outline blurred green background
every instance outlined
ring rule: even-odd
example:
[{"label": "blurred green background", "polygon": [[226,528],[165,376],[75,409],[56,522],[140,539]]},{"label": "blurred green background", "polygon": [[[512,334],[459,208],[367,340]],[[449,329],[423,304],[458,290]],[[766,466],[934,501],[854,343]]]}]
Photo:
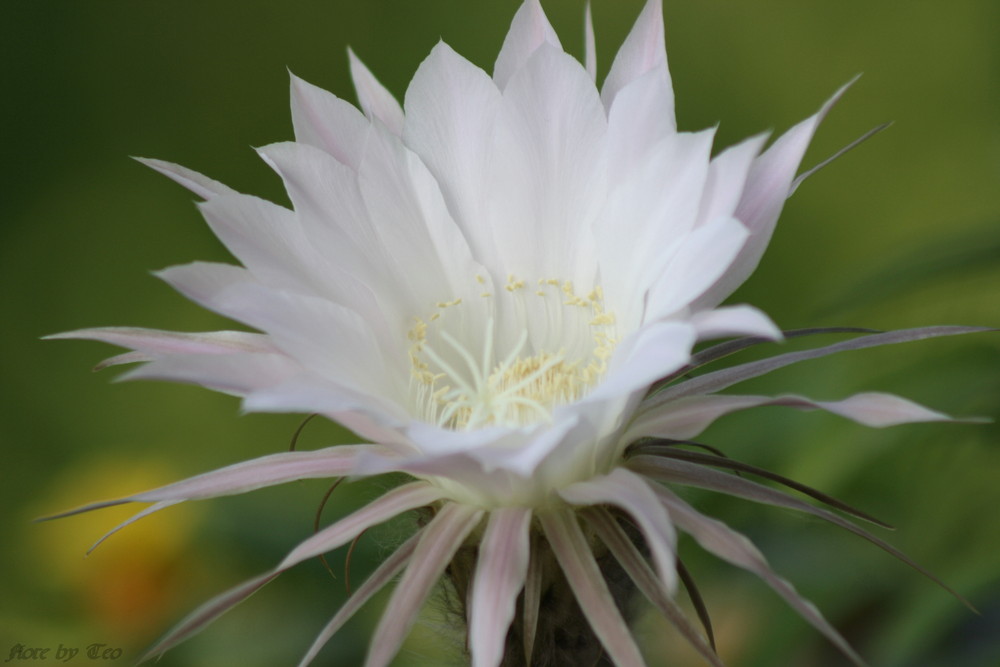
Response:
[{"label": "blurred green background", "polygon": [[[95,642],[123,650],[115,664],[128,664],[163,630],[208,596],[269,567],[310,530],[325,484],[311,482],[171,509],[130,527],[85,559],[86,547],[123,516],[112,510],[45,524],[29,522],[41,514],[136,490],[286,447],[300,417],[239,414],[236,400],[191,387],[150,383],[114,384],[114,370],[91,376],[87,368],[114,351],[90,342],[40,342],[41,335],[87,326],[128,325],[204,331],[229,325],[177,296],[149,271],[195,259],[228,260],[193,208],[191,195],[126,157],[135,154],[180,162],[243,190],[285,202],[278,180],[248,148],[290,138],[286,69],[353,101],[345,50],[348,44],[400,98],[415,68],[439,38],[489,70],[518,3],[447,0],[168,2],[129,0],[6,1],[0,26],[0,134],[5,155],[0,203],[2,522],[5,547],[0,553],[0,661],[14,646],[83,648]],[[1000,325],[1000,8],[996,0],[880,2],[669,0],[665,3],[668,46],[682,130],[719,124],[719,148],[771,127],[779,132],[813,112],[835,89],[861,71],[865,74],[828,118],[805,161],[811,165],[880,122],[896,125],[808,181],[789,203],[762,267],[734,300],[756,303],[784,327],[842,325],[896,328],[929,324]],[[918,425],[876,432],[823,415],[773,408],[726,419],[702,438],[738,458],[779,471],[871,511],[899,528],[888,539],[968,597],[983,613],[978,617],[905,566],[847,534],[784,512],[706,495],[699,504],[752,536],[782,573],[815,602],[875,666],[988,667],[1000,663],[1000,432],[997,425]],[[894,391],[954,414],[1000,417],[1000,340],[993,334],[855,353],[804,365],[756,382],[747,391],[801,393],[827,400],[865,389]],[[159,665],[291,665],[343,599],[343,552],[329,556],[337,581],[312,562],[297,567],[197,638],[169,653]],[[760,582],[700,555],[686,542],[681,552],[700,581],[717,624],[722,656],[734,667],[843,665],[848,663]],[[454,664],[459,645],[433,604],[397,662],[401,665]],[[602,76],[642,4],[639,0],[593,0]],[[355,665],[361,660],[384,596],[333,640],[322,664]],[[699,665],[654,615],[638,624],[652,665]],[[583,1],[551,0],[543,4],[569,52],[581,54]],[[363,537],[354,556],[354,579],[359,580],[408,527],[405,520]],[[376,496],[389,481],[338,488],[325,516],[336,516]],[[321,447],[349,437],[334,426],[313,423],[305,430],[300,447]]]}]

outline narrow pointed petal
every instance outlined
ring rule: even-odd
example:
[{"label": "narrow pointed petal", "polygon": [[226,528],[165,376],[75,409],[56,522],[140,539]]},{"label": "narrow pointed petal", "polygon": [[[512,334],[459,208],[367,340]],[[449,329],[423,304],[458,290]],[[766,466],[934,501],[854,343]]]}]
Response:
[{"label": "narrow pointed petal", "polygon": [[[148,361],[160,355],[180,354],[203,355],[246,353],[273,353],[277,351],[265,335],[235,331],[222,331],[191,333],[177,332],[131,327],[104,327],[77,330],[45,336],[44,339],[70,339],[95,340],[133,349],[140,354],[114,363],[125,363],[129,361]],[[109,360],[102,363],[102,367],[112,365]]]},{"label": "narrow pointed petal", "polygon": [[[939,586],[965,605],[972,608],[969,602],[938,578],[891,545],[850,521],[825,509],[819,508],[777,489],[765,486],[736,475],[720,472],[698,464],[646,455],[639,455],[629,459],[628,467],[637,473],[659,481],[694,486],[746,499],[751,501],[800,511],[824,520],[852,533],[873,544],[909,566]],[[662,487],[656,487],[658,494]]]},{"label": "narrow pointed petal", "polygon": [[404,543],[393,551],[349,598],[322,630],[300,662],[298,667],[307,667],[315,658],[323,647],[333,636],[360,608],[367,601],[401,571],[409,561],[422,535],[422,531],[415,534]]},{"label": "narrow pointed petal", "polygon": [[802,396],[784,395],[775,397],[719,394],[681,398],[657,409],[644,411],[635,420],[623,438],[631,442],[643,437],[657,437],[683,440],[695,437],[718,418],[729,413],[766,405],[793,407],[802,410],[821,409],[871,427],[884,427],[908,423],[936,421],[960,421],[897,396],[881,393],[869,392],[854,395],[840,401],[815,401]]},{"label": "narrow pointed petal", "polygon": [[143,655],[137,662],[142,663],[160,656],[168,650],[192,637],[226,612],[249,597],[258,590],[278,576],[278,573],[268,573],[254,578],[210,600],[190,614],[149,649]]},{"label": "narrow pointed petal", "polygon": [[495,64],[493,78],[499,88],[504,89],[514,73],[522,67],[542,44],[547,43],[561,50],[561,43],[543,11],[539,0],[526,0],[516,13]]},{"label": "narrow pointed petal", "polygon": [[398,136],[402,133],[404,118],[402,109],[395,97],[381,84],[350,48],[348,51],[351,74],[361,107],[369,118],[377,118],[389,131]]},{"label": "narrow pointed petal", "polygon": [[793,180],[810,141],[822,120],[854,81],[851,81],[836,92],[817,113],[786,132],[756,160],[750,170],[742,196],[734,215],[745,224],[750,232],[750,238],[730,270],[697,303],[701,306],[715,306],[731,294],[756,268],[769,242],[779,215],[791,189]]},{"label": "narrow pointed petal", "polygon": [[321,530],[301,543],[286,556],[276,569],[285,570],[300,562],[337,548],[346,544],[369,528],[410,510],[429,505],[441,499],[443,495],[440,490],[425,482],[413,482],[392,490],[350,515]]},{"label": "narrow pointed petal", "polygon": [[299,544],[276,568],[223,593],[204,604],[175,627],[152,648],[148,651],[143,660],[159,655],[198,632],[251,594],[289,568],[303,561],[348,543],[367,529],[403,512],[426,505],[440,498],[440,494],[425,482],[417,482],[394,489],[368,505],[345,517]]},{"label": "narrow pointed petal", "polygon": [[644,662],[627,625],[618,610],[590,549],[573,513],[568,510],[553,510],[538,515],[547,539],[585,616],[616,667],[643,667]]},{"label": "narrow pointed petal", "polygon": [[175,502],[203,499],[238,494],[294,480],[343,476],[351,473],[358,459],[363,453],[381,451],[388,455],[389,449],[378,445],[340,445],[312,451],[299,451],[274,454],[238,463],[155,489],[113,500],[91,504],[44,518],[54,519],[130,502]]},{"label": "narrow pointed petal", "polygon": [[349,167],[356,169],[360,161],[371,123],[350,103],[291,74],[291,112],[296,141],[321,148]]},{"label": "narrow pointed petal", "polygon": [[671,593],[656,576],[639,551],[606,509],[599,507],[588,507],[579,512],[595,530],[600,538],[611,551],[641,592],[662,612],[699,654],[713,667],[725,667],[711,646],[689,621],[681,608],[671,597]]},{"label": "narrow pointed petal", "polygon": [[835,645],[856,665],[866,664],[834,627],[829,624],[814,605],[799,595],[792,585],[775,574],[757,548],[744,536],[717,520],[704,516],[667,489],[658,487],[657,492],[682,529],[694,537],[702,547],[729,562],[756,574],[788,602],[792,607]]},{"label": "narrow pointed petal", "polygon": [[473,667],[497,667],[503,659],[506,635],[514,615],[517,598],[524,585],[529,563],[531,510],[524,508],[503,508],[491,512],[485,534],[480,544],[471,597],[469,628],[469,645],[471,650]]},{"label": "narrow pointed petal", "polygon": [[769,136],[765,133],[747,139],[722,151],[711,160],[698,218],[697,225],[702,225],[718,217],[733,217],[744,191],[749,173]]},{"label": "narrow pointed petal", "polygon": [[676,559],[676,536],[671,518],[645,479],[623,468],[617,468],[608,475],[573,484],[559,491],[559,496],[574,505],[592,505],[611,504],[624,510],[638,525],[651,551],[658,575],[669,591],[673,592],[677,586]]},{"label": "narrow pointed petal", "polygon": [[591,2],[588,0],[585,9],[584,50],[584,66],[592,80],[596,81],[597,75],[597,67],[596,44]]},{"label": "narrow pointed petal", "polygon": [[531,542],[531,554],[525,583],[523,603],[523,621],[524,655],[526,665],[531,663],[538,626],[544,572],[542,562],[542,540],[537,535]]},{"label": "narrow pointed petal", "polygon": [[423,529],[421,537],[401,581],[394,592],[374,633],[365,667],[385,667],[392,661],[413,624],[420,609],[458,549],[482,518],[483,511],[455,503],[448,503],[442,507],[432,521]]},{"label": "narrow pointed petal", "polygon": [[611,110],[618,92],[650,71],[658,71],[657,76],[665,83],[669,96],[657,111],[664,114],[675,127],[673,94],[666,56],[662,7],[662,0],[648,0],[636,22],[616,56],[602,89],[602,99],[606,108]]},{"label": "narrow pointed petal", "polygon": [[172,505],[177,504],[182,501],[175,500],[173,501],[162,501],[146,508],[121,523],[106,533],[93,544],[86,552],[87,556],[91,553],[106,540],[113,535],[138,520]]},{"label": "narrow pointed petal", "polygon": [[223,184],[185,167],[172,163],[156,159],[144,158],[134,158],[139,162],[155,170],[188,189],[200,197],[207,200],[215,196],[226,194],[235,194],[234,190]]},{"label": "narrow pointed petal", "polygon": [[948,336],[990,331],[995,330],[985,327],[938,326],[907,329],[869,335],[810,350],[787,353],[717,371],[711,372],[666,388],[656,394],[646,402],[646,409],[654,409],[666,403],[683,397],[717,392],[743,381],[760,376],[786,366],[802,361],[814,359],[845,351],[862,349],[884,345]]}]

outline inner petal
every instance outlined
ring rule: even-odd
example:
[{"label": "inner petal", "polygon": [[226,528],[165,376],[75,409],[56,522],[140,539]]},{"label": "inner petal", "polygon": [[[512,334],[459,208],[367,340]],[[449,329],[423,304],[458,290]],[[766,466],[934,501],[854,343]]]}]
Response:
[{"label": "inner petal", "polygon": [[416,317],[408,333],[411,374],[410,391],[411,412],[419,419],[459,431],[491,426],[519,426],[551,420],[554,408],[577,400],[602,379],[618,338],[614,313],[606,310],[601,286],[581,295],[570,282],[550,277],[529,282],[510,274],[502,290],[480,292],[478,298],[486,300],[487,308],[470,308],[459,298],[439,302],[427,317]]}]

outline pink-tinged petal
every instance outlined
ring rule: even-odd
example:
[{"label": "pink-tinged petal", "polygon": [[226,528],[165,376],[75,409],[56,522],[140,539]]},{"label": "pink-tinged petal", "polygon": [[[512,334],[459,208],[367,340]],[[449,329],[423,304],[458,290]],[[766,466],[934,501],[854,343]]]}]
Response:
[{"label": "pink-tinged petal", "polygon": [[[200,332],[196,333],[177,332],[131,327],[103,327],[77,330],[45,336],[44,339],[74,339],[99,341],[133,349],[141,355],[130,360],[134,361],[146,361],[160,355],[182,354],[201,355],[222,355],[238,353],[273,353],[277,351],[266,336],[249,332],[229,331]],[[104,362],[101,367],[112,364]]]},{"label": "pink-tinged petal", "polygon": [[814,349],[787,353],[704,374],[668,387],[658,392],[646,401],[644,409],[655,409],[679,398],[713,393],[749,379],[763,375],[783,367],[799,362],[818,358],[841,352],[939,337],[990,331],[994,329],[981,327],[937,326],[900,330],[873,334]]},{"label": "pink-tinged petal", "polygon": [[335,549],[348,543],[369,528],[410,510],[430,505],[443,497],[441,490],[425,482],[414,482],[393,489],[366,506],[339,520],[304,541],[291,551],[279,565],[277,570],[285,570],[303,561]]},{"label": "pink-tinged petal", "polygon": [[402,133],[404,118],[403,111],[395,97],[382,85],[354,53],[351,49],[347,49],[350,63],[350,70],[361,108],[369,118],[377,118],[390,131],[397,136]]},{"label": "pink-tinged petal", "polygon": [[402,545],[395,549],[350,597],[322,630],[300,662],[298,667],[306,667],[315,659],[319,652],[330,639],[360,608],[367,601],[387,584],[409,561],[423,532],[418,531]]},{"label": "pink-tinged petal", "polygon": [[657,71],[657,75],[665,85],[669,95],[657,111],[665,115],[669,122],[675,127],[673,95],[669,71],[667,65],[662,8],[662,0],[649,0],[644,8],[615,58],[603,86],[601,96],[606,108],[610,110],[615,102],[618,92],[650,71]]},{"label": "pink-tinged petal", "polygon": [[618,610],[585,538],[572,511],[566,510],[552,510],[538,515],[547,539],[583,612],[596,635],[612,660],[617,667],[643,667],[644,662],[627,625]]},{"label": "pink-tinged petal", "polygon": [[682,398],[668,404],[661,409],[642,410],[623,438],[631,442],[643,437],[657,437],[683,440],[695,437],[717,419],[729,413],[761,406],[783,406],[806,410],[822,409],[870,427],[883,427],[908,423],[935,421],[960,421],[897,396],[879,393],[861,393],[839,401],[815,401],[801,396],[787,395],[774,397],[715,394]]},{"label": "pink-tinged petal", "polygon": [[371,122],[350,103],[291,74],[291,112],[296,141],[321,148],[349,167],[358,168]]},{"label": "pink-tinged petal", "polygon": [[172,501],[162,501],[154,504],[137,513],[107,532],[94,543],[86,552],[87,556],[91,553],[106,540],[116,533],[140,519],[173,505],[182,502],[181,500],[174,500]]},{"label": "pink-tinged petal", "polygon": [[416,619],[417,614],[456,552],[483,517],[483,510],[454,503],[448,503],[441,508],[429,524],[423,529],[421,537],[402,579],[393,594],[374,634],[365,663],[366,667],[385,667],[391,662]]},{"label": "pink-tinged petal", "polygon": [[539,0],[525,0],[515,15],[495,64],[493,78],[499,88],[504,89],[514,73],[524,65],[541,45],[547,43],[561,50],[561,43],[543,11]]},{"label": "pink-tinged petal", "polygon": [[801,122],[783,135],[756,160],[750,170],[743,193],[734,216],[742,221],[750,231],[750,236],[745,246],[731,268],[696,304],[700,307],[715,306],[731,294],[756,268],[767,246],[803,156],[819,124],[834,105],[853,83],[853,80],[835,93],[815,115]]},{"label": "pink-tinged petal", "polygon": [[[971,604],[938,578],[891,545],[850,521],[833,512],[812,505],[783,491],[760,484],[740,476],[712,469],[705,465],[660,456],[641,454],[629,458],[627,465],[632,471],[654,480],[706,489],[756,502],[803,512],[828,522],[852,533],[874,545],[903,562],[942,588],[968,607],[974,610]],[[852,508],[842,507],[843,511],[858,515]],[[663,487],[654,487],[662,499]],[[677,525],[683,527],[679,518],[674,516]],[[858,516],[867,520],[872,520],[869,516]]]},{"label": "pink-tinged petal", "polygon": [[482,224],[489,201],[486,193],[491,186],[489,172],[492,136],[501,98],[500,91],[489,76],[441,42],[437,44],[417,70],[407,90],[404,104],[406,115],[403,137],[407,145],[418,154],[440,184],[443,197],[456,222],[460,226],[476,257],[482,260],[496,256],[495,243],[490,228]]},{"label": "pink-tinged petal", "polygon": [[779,341],[783,339],[782,331],[766,314],[754,307],[747,305],[733,305],[700,312],[691,315],[691,321],[697,331],[699,340],[706,340],[734,336],[753,336],[775,341]]},{"label": "pink-tinged petal", "polygon": [[418,482],[395,489],[363,508],[337,522],[303,542],[285,558],[279,566],[209,600],[175,627],[144,655],[143,660],[157,656],[198,632],[285,570],[302,561],[347,543],[369,527],[382,522],[398,514],[434,501],[438,496],[428,492],[429,484]]},{"label": "pink-tinged petal", "polygon": [[650,549],[659,578],[671,592],[675,591],[677,582],[676,559],[676,536],[671,518],[645,479],[623,468],[618,468],[607,475],[571,485],[559,491],[559,495],[568,502],[575,505],[590,505],[609,504],[617,506],[631,516],[642,532]]},{"label": "pink-tinged petal", "polygon": [[44,520],[60,518],[107,507],[132,502],[176,502],[204,499],[239,494],[274,485],[302,479],[337,477],[352,474],[359,456],[367,451],[380,452],[384,455],[393,456],[391,451],[381,445],[340,445],[312,451],[299,451],[274,454],[238,463],[148,491],[113,500],[94,503],[44,518]]},{"label": "pink-tinged petal", "polygon": [[476,570],[472,586],[469,625],[469,645],[471,650],[473,667],[498,667],[503,659],[505,639],[515,612],[515,605],[519,594],[524,585],[529,563],[531,510],[526,508],[509,507],[492,511],[484,536],[479,546]]},{"label": "pink-tinged petal", "polygon": [[738,220],[721,218],[694,229],[683,242],[649,291],[647,301],[646,321],[662,319],[679,312],[684,312],[691,302],[706,291],[727,269],[745,246],[748,236],[747,230]]},{"label": "pink-tinged petal", "polygon": [[278,573],[268,573],[254,578],[210,600],[191,613],[146,651],[137,662],[139,664],[158,657],[170,649],[192,637],[218,618],[278,576]]},{"label": "pink-tinged petal", "polygon": [[202,198],[207,200],[215,196],[226,194],[235,194],[234,190],[223,184],[194,171],[176,164],[156,159],[142,158],[134,158],[139,162],[157,171],[178,183]]},{"label": "pink-tinged petal", "polygon": [[748,570],[761,578],[793,607],[800,614],[844,653],[855,665],[865,665],[863,661],[842,636],[825,619],[814,605],[801,596],[790,583],[775,574],[757,548],[743,535],[733,530],[721,522],[701,514],[669,490],[659,487],[657,492],[681,528],[695,538],[702,547],[728,562]]},{"label": "pink-tinged petal", "polygon": [[697,222],[699,226],[719,217],[732,217],[744,192],[749,172],[768,138],[768,134],[764,133],[747,139],[726,149],[713,158],[710,163]]},{"label": "pink-tinged petal", "polygon": [[228,394],[241,397],[272,385],[282,383],[304,371],[295,361],[282,354],[230,354],[226,355],[180,355],[158,356],[120,376],[118,381],[147,380],[170,381],[197,385]]},{"label": "pink-tinged petal", "polygon": [[725,667],[709,643],[690,623],[683,610],[671,597],[670,593],[656,576],[642,555],[617,522],[606,509],[599,507],[590,507],[579,511],[619,562],[640,591],[660,610],[702,657],[713,667]]},{"label": "pink-tinged petal", "polygon": [[596,44],[591,4],[589,0],[585,7],[584,49],[584,66],[591,79],[596,81],[597,75],[597,67]]},{"label": "pink-tinged petal", "polygon": [[976,419],[968,420],[956,419],[895,395],[872,392],[857,394],[841,401],[829,402],[816,402],[816,406],[865,425],[877,428],[909,423],[940,421],[981,421]]}]

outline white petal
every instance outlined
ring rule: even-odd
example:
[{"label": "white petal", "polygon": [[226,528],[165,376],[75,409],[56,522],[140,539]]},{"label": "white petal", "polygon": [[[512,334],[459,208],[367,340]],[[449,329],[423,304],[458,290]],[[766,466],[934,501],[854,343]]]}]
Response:
[{"label": "white petal", "polygon": [[606,109],[611,109],[619,92],[629,84],[651,71],[657,71],[657,75],[666,85],[669,96],[664,99],[665,105],[655,110],[665,115],[669,122],[675,127],[672,87],[666,57],[662,8],[662,0],[648,0],[644,8],[615,58],[610,71],[604,83],[601,95]]},{"label": "white petal", "polygon": [[700,225],[720,217],[733,217],[737,206],[743,194],[747,178],[754,161],[767,139],[767,134],[760,134],[728,148],[712,159],[704,189],[703,197],[696,225]]},{"label": "white petal", "polygon": [[[609,127],[609,146],[614,166],[608,170],[613,176],[606,202],[594,228],[605,293],[609,303],[615,307],[625,326],[636,326],[645,301],[645,293],[662,272],[667,262],[679,252],[695,222],[707,174],[714,130],[691,134],[675,134],[660,141],[655,147],[632,145],[615,138],[615,127]],[[633,149],[641,151],[636,159],[630,154]],[[635,313],[635,322],[627,313]]]},{"label": "white petal", "polygon": [[853,81],[837,91],[815,115],[801,122],[783,135],[755,161],[749,173],[743,193],[734,216],[742,221],[750,231],[750,237],[731,268],[698,302],[698,307],[711,307],[721,302],[733,292],[755,269],[766,248],[802,158],[820,122],[848,88]]},{"label": "white petal", "polygon": [[539,46],[546,43],[561,50],[561,45],[557,35],[546,17],[538,0],[525,0],[515,15],[510,28],[494,66],[494,80],[500,89],[504,89],[513,74],[527,62]]},{"label": "white petal", "polygon": [[757,336],[772,340],[782,340],[783,336],[782,332],[767,315],[758,309],[748,305],[734,305],[696,313],[691,316],[691,321],[698,333],[699,340],[706,340],[716,338],[735,336]]},{"label": "white petal", "polygon": [[297,142],[313,145],[326,151],[346,165],[355,169],[360,162],[370,123],[354,106],[327,91],[313,85],[291,74],[291,108],[293,125]]},{"label": "white petal", "polygon": [[736,219],[718,219],[694,230],[687,238],[649,291],[646,321],[668,317],[686,308],[727,271],[746,243],[748,236],[746,228]]},{"label": "white petal", "polygon": [[165,175],[204,199],[209,199],[218,195],[235,193],[235,191],[221,183],[194,171],[176,164],[155,159],[143,158],[135,158],[141,163]]},{"label": "white petal", "polygon": [[584,58],[584,64],[586,69],[592,80],[596,81],[597,75],[597,62],[595,38],[592,10],[590,0],[588,1],[585,7]]},{"label": "white petal", "polygon": [[349,49],[350,70],[361,107],[369,118],[377,118],[390,131],[397,136],[401,134],[403,125],[403,111],[395,97],[381,84],[354,53]]},{"label": "white petal", "polygon": [[591,289],[596,271],[592,237],[588,232],[603,202],[606,184],[605,157],[606,119],[592,83],[579,63],[553,46],[544,43],[513,77],[504,92],[494,143],[488,225],[493,228],[504,270],[522,279],[557,278]]},{"label": "white petal", "polygon": [[414,75],[405,97],[406,118],[403,137],[407,145],[420,156],[438,182],[449,209],[468,240],[474,255],[481,261],[488,262],[496,257],[493,235],[488,225],[483,224],[490,201],[486,194],[492,186],[489,171],[495,119],[501,100],[500,92],[487,74],[467,61],[442,42],[436,46]]}]

